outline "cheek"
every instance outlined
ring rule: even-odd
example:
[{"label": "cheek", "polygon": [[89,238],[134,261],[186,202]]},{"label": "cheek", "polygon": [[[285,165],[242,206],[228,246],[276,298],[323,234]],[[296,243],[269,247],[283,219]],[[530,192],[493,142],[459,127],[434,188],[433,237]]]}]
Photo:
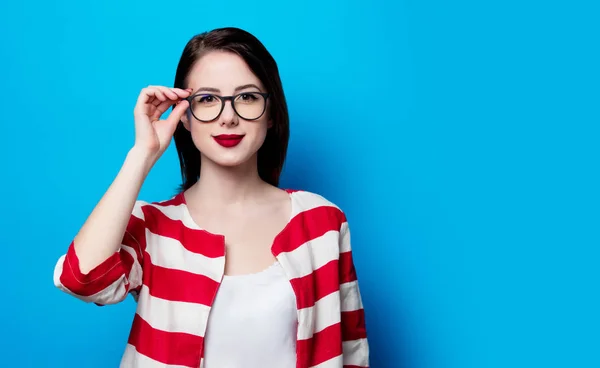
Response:
[{"label": "cheek", "polygon": [[259,145],[261,145],[265,138],[269,129],[268,122],[260,122],[262,123],[256,125],[253,130],[253,134],[255,138]]},{"label": "cheek", "polygon": [[190,125],[192,139],[198,150],[203,151],[203,148],[206,149],[207,144],[210,143],[211,137],[211,133],[210,124],[204,124],[199,122],[195,122]]}]

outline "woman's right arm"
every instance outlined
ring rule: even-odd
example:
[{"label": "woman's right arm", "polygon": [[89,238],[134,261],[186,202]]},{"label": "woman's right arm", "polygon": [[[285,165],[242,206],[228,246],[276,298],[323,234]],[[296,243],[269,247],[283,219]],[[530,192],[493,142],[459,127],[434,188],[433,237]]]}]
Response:
[{"label": "woman's right arm", "polygon": [[[189,96],[189,91],[156,86],[143,89],[138,99],[134,112],[136,131],[136,142],[128,154],[118,174],[106,192],[87,219],[71,243],[66,254],[60,257],[54,271],[54,283],[60,289],[85,301],[102,305],[117,303],[124,299],[130,291],[139,290],[142,283],[142,260],[145,249],[145,231],[144,202],[137,200],[142,185],[152,167],[168,146],[174,131],[187,107],[187,101],[181,99]],[[178,103],[166,120],[159,120],[161,115],[174,103]]]}]

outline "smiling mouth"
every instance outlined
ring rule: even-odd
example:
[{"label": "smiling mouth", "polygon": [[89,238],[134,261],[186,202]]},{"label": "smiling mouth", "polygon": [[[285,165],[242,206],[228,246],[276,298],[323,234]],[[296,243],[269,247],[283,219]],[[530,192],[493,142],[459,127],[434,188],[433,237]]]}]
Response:
[{"label": "smiling mouth", "polygon": [[237,145],[241,142],[244,137],[244,135],[227,134],[225,134],[221,135],[213,136],[213,138],[216,142],[222,146],[227,148],[236,146]]}]

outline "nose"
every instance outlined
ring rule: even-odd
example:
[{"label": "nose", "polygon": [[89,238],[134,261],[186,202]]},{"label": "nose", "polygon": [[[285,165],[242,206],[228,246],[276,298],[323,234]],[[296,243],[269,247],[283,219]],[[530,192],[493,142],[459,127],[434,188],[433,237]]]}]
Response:
[{"label": "nose", "polygon": [[227,100],[224,105],[223,110],[221,114],[220,124],[223,126],[236,126],[238,123],[237,115],[234,110],[233,107],[232,102],[231,100]]}]

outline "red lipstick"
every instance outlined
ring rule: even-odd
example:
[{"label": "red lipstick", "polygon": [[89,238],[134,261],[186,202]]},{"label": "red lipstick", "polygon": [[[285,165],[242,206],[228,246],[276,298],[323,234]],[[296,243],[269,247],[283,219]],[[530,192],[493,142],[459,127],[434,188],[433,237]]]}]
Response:
[{"label": "red lipstick", "polygon": [[245,135],[229,134],[223,134],[221,135],[213,136],[213,139],[219,144],[224,147],[233,147],[239,144],[243,138],[244,136]]}]

